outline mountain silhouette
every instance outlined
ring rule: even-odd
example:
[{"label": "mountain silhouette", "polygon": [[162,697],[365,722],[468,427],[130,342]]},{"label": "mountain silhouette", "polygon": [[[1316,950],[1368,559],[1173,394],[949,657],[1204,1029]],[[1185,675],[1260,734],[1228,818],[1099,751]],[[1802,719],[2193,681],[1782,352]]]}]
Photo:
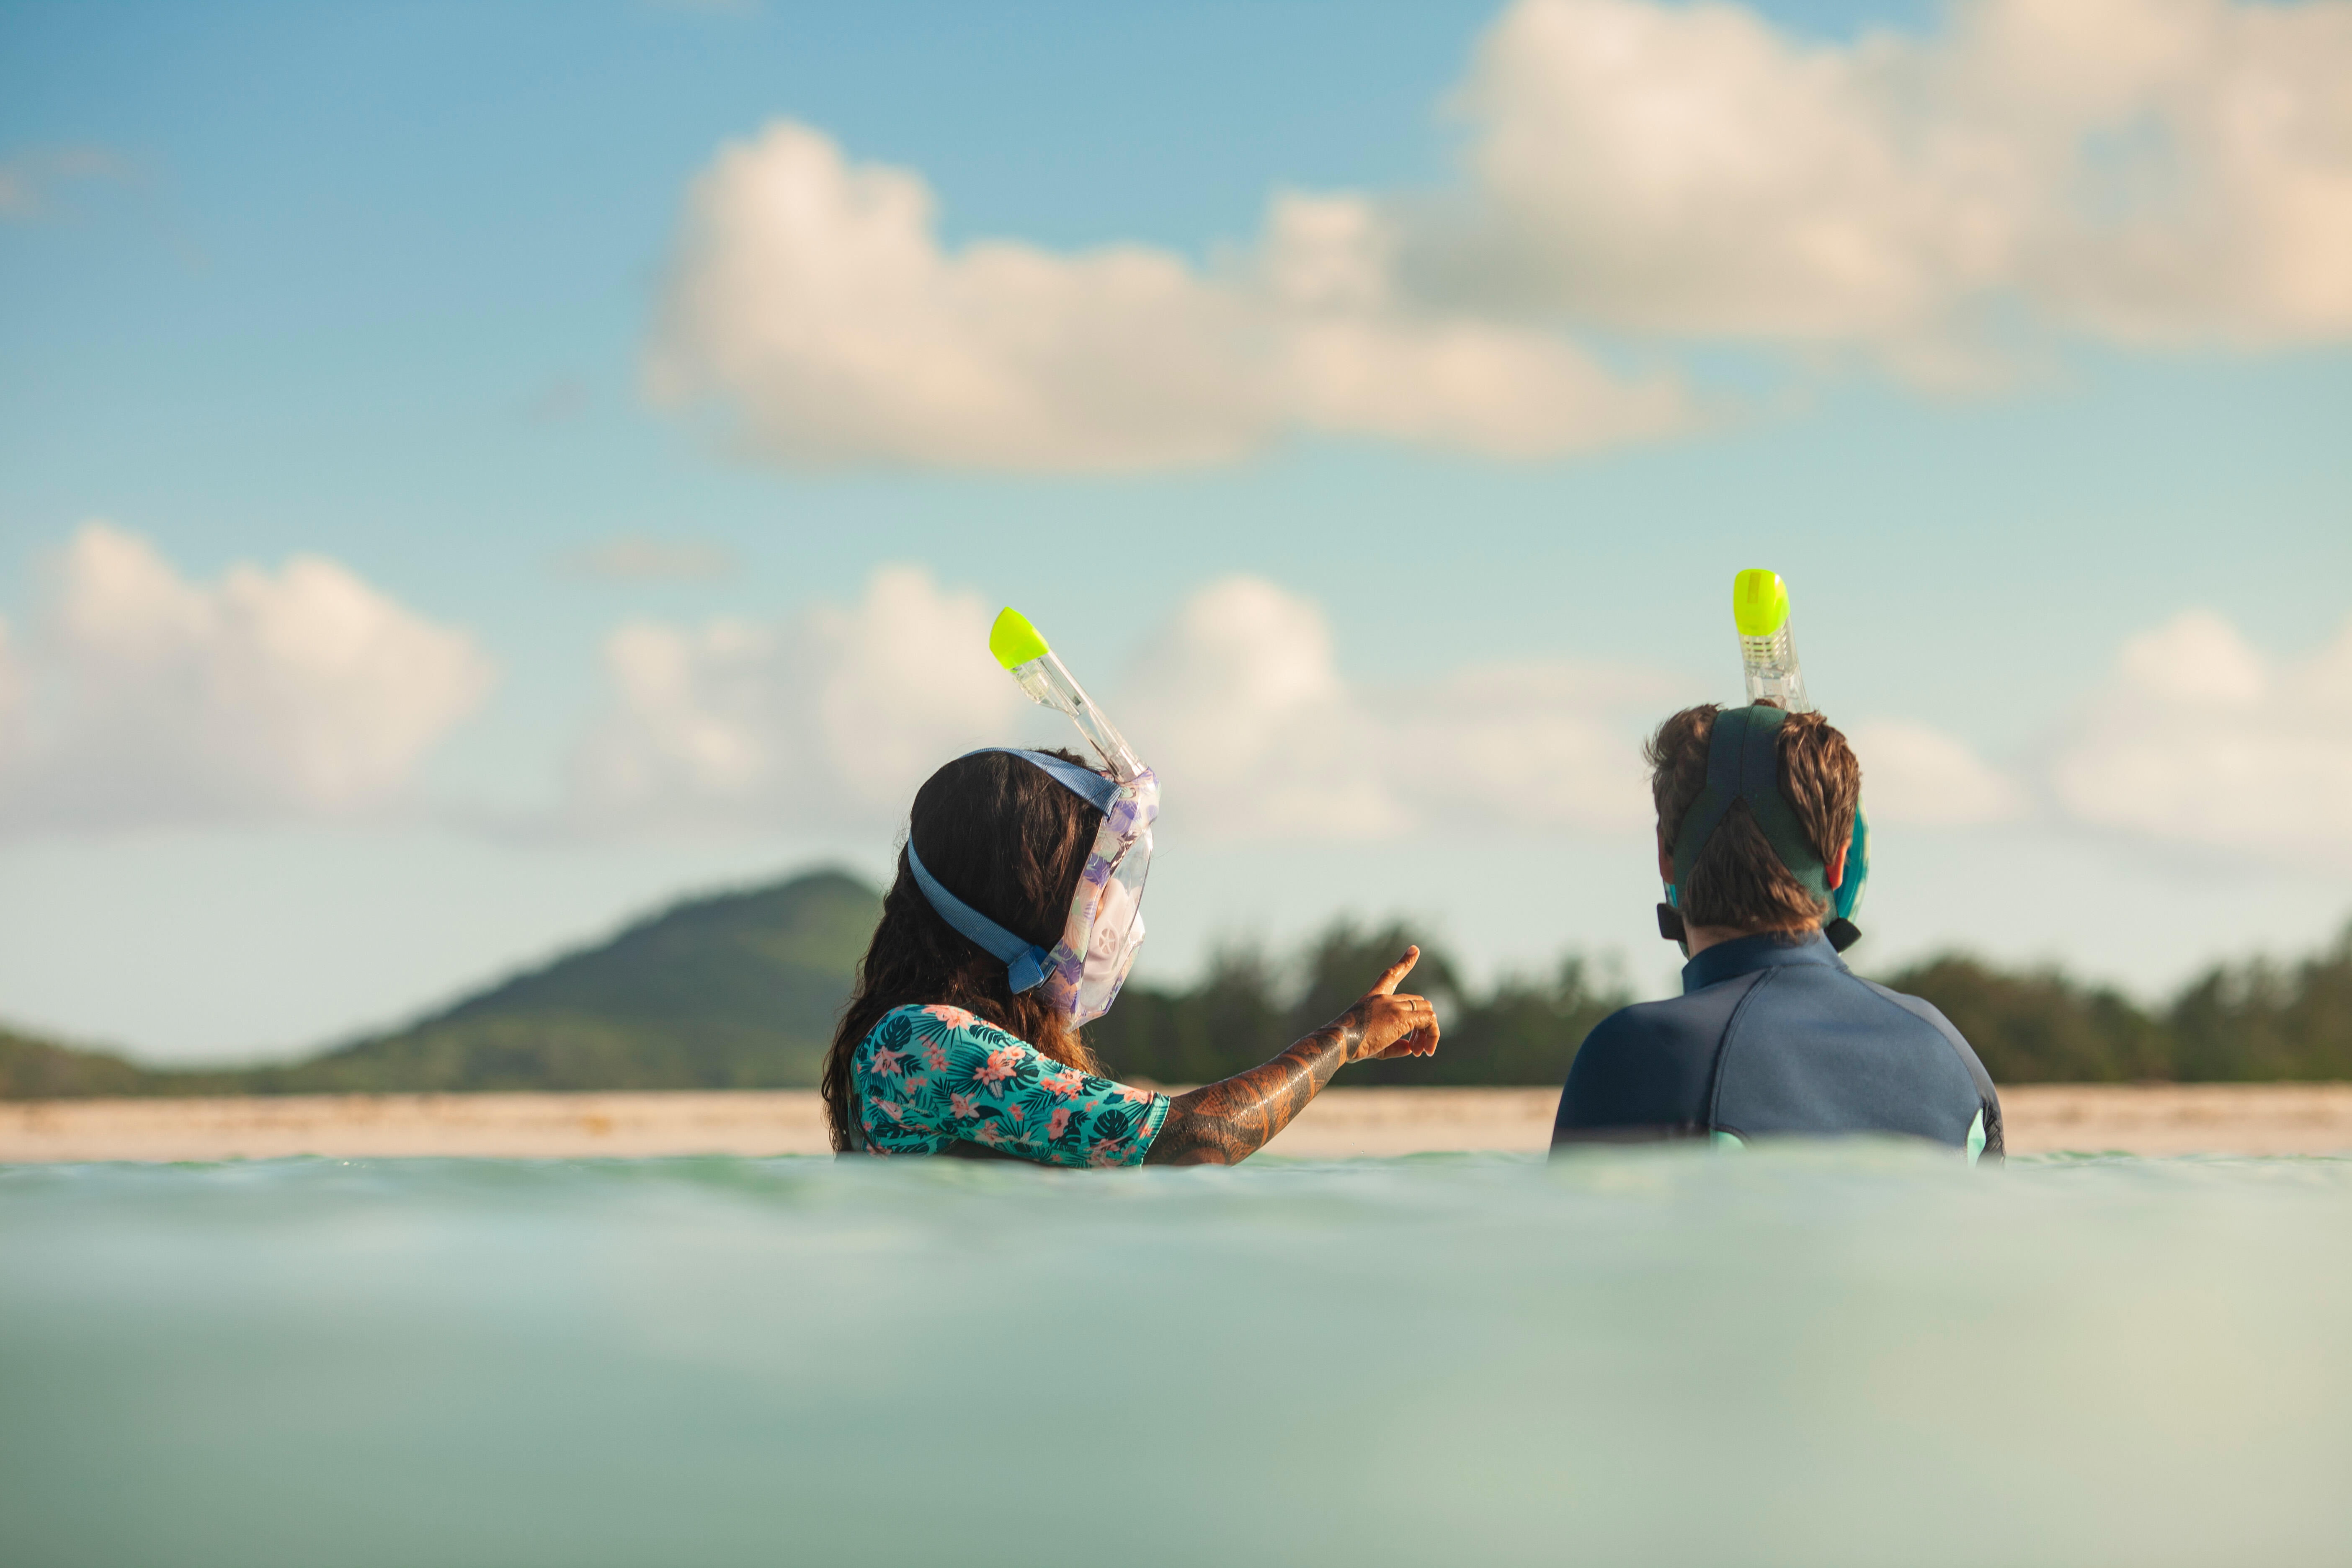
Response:
[{"label": "mountain silhouette", "polygon": [[111,1094],[362,1092],[781,1088],[813,1088],[840,1007],[879,917],[880,895],[853,876],[824,869],[770,886],[686,900],[600,942],[511,977],[412,1023],[290,1064],[236,1069],[150,1069],[101,1052],[79,1050],[0,1031],[0,1098],[21,1099]]}]

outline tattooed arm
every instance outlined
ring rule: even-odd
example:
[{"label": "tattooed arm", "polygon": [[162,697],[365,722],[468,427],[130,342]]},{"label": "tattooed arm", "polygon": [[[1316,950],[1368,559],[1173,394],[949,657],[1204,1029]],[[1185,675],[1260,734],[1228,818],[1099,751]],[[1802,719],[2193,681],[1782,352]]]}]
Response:
[{"label": "tattooed arm", "polygon": [[1246,1158],[1281,1131],[1344,1064],[1380,1057],[1433,1054],[1440,1035],[1433,1008],[1423,996],[1394,994],[1396,986],[1418,962],[1418,948],[1410,948],[1363,998],[1329,1024],[1300,1040],[1265,1065],[1173,1099],[1165,1121],[1144,1157],[1145,1164],[1234,1163]]}]

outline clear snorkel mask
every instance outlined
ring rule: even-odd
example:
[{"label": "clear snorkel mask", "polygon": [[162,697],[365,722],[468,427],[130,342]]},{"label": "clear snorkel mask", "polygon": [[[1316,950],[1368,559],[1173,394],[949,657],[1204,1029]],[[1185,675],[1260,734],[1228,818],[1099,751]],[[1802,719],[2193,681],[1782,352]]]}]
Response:
[{"label": "clear snorkel mask", "polygon": [[[1733,594],[1735,619],[1748,705],[1769,703],[1790,714],[1815,710],[1806,690],[1790,625],[1790,602],[1785,584],[1777,573],[1749,568],[1736,574]],[[1867,818],[1858,804],[1840,885],[1826,891],[1831,907],[1823,932],[1841,952],[1860,937],[1853,918],[1859,908],[1869,874]],[[1660,914],[1661,935],[1680,942],[1684,937],[1675,884],[1669,882]],[[1710,793],[1722,793],[1738,769],[1727,763],[1727,781],[1718,787],[1711,757]],[[1809,858],[1811,850],[1774,846],[1784,860]],[[1778,789],[1770,786],[1774,799],[1751,802],[1751,811],[1771,816]],[[1677,859],[1695,858],[1705,837],[1698,845],[1678,847]],[[1724,733],[1727,752],[1733,738]]]},{"label": "clear snorkel mask", "polygon": [[997,618],[989,638],[991,651],[1034,701],[1069,715],[1105,765],[1109,776],[1043,752],[1013,750],[1101,811],[1103,818],[1081,874],[1061,939],[1050,952],[1037,948],[964,904],[933,879],[908,845],[908,864],[929,903],[958,931],[1007,963],[1009,986],[1016,994],[1042,985],[1048,1004],[1080,1026],[1105,1013],[1118,997],[1146,933],[1140,908],[1153,848],[1150,828],[1160,808],[1157,780],[1024,616],[1007,606]]}]

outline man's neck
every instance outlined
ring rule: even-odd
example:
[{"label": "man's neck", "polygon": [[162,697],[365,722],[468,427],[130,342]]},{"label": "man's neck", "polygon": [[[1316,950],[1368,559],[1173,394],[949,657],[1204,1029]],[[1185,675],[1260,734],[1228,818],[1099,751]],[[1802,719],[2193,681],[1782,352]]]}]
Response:
[{"label": "man's neck", "polygon": [[1701,926],[1685,921],[1685,931],[1687,956],[1694,958],[1706,950],[1722,943],[1752,936],[1769,934],[1779,935],[1793,941],[1801,941],[1819,931],[1819,925],[1800,929],[1771,927]]}]

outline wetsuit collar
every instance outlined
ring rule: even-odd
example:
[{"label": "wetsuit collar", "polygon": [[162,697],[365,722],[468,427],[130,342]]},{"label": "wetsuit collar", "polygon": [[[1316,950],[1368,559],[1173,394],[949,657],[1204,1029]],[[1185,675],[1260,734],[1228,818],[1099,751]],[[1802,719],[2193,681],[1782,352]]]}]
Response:
[{"label": "wetsuit collar", "polygon": [[1807,964],[1845,968],[1827,939],[1818,928],[1801,936],[1780,932],[1765,932],[1737,939],[1707,948],[1686,963],[1682,970],[1684,993],[1687,994],[1741,974],[1772,966]]}]

